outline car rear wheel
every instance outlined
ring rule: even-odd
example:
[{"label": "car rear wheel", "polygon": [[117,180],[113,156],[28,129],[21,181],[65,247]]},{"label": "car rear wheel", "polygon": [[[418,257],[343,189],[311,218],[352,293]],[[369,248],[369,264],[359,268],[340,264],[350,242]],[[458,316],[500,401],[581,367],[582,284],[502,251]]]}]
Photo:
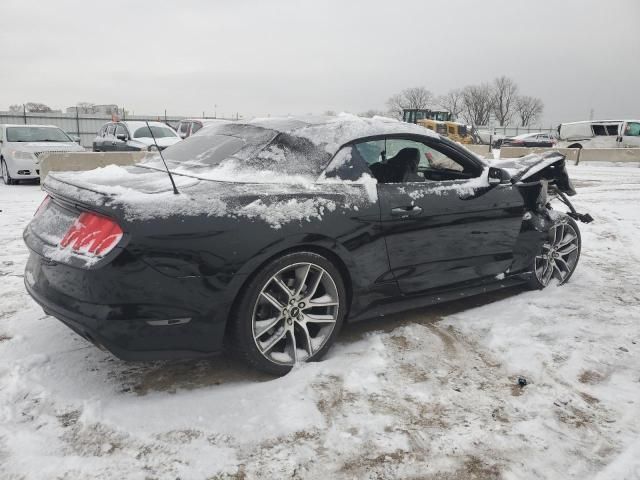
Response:
[{"label": "car rear wheel", "polygon": [[574,148],[581,149],[583,148],[581,144],[573,144],[568,147],[569,148]]},{"label": "car rear wheel", "polygon": [[3,158],[0,162],[0,171],[2,176],[3,182],[7,185],[13,185],[15,182],[11,177],[4,159]]},{"label": "car rear wheel", "polygon": [[581,249],[581,237],[579,229],[575,221],[566,215],[561,215],[554,223],[548,233],[548,239],[542,244],[539,254],[534,258],[533,267],[533,273],[530,283],[531,287],[537,289],[545,288],[554,279],[560,284],[567,282],[574,272],[579,260]]},{"label": "car rear wheel", "polygon": [[269,263],[256,274],[243,293],[230,326],[230,342],[235,353],[252,367],[274,375],[285,375],[296,363],[320,360],[334,342],[343,322],[346,305],[345,287],[339,271],[327,258],[312,252],[298,252],[286,255]]}]

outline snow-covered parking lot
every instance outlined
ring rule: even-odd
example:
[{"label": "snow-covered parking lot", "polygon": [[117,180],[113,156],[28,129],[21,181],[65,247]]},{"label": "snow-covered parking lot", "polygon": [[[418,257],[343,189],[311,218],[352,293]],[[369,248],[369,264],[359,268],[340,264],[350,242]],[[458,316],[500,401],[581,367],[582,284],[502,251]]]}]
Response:
[{"label": "snow-covered parking lot", "polygon": [[[0,479],[139,479],[422,478],[465,479],[519,478],[640,479],[640,242],[640,167],[580,165],[569,170],[579,190],[574,202],[579,211],[591,213],[596,222],[582,227],[583,251],[578,269],[569,284],[537,292],[515,289],[345,327],[338,343],[324,362],[302,365],[280,380],[262,376],[224,358],[201,361],[125,363],[95,348],[56,320],[45,315],[24,291],[22,274],[28,253],[20,235],[44,195],[38,185],[0,186]],[[528,386],[518,387],[517,377],[527,378]]]}]

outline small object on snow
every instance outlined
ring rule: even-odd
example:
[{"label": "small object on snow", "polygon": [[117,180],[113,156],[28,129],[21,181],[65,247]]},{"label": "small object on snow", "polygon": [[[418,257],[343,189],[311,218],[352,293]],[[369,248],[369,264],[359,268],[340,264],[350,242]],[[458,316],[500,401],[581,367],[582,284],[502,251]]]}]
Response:
[{"label": "small object on snow", "polygon": [[625,352],[629,352],[629,350],[627,348],[623,347],[619,347],[619,350]]},{"label": "small object on snow", "polygon": [[525,387],[528,383],[526,379],[527,378],[522,377],[518,377],[517,381],[519,386],[521,387]]}]

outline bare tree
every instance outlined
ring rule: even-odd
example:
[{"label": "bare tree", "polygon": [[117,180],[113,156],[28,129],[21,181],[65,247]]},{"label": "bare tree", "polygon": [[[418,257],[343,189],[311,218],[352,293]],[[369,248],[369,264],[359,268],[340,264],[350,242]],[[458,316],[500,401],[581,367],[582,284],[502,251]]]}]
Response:
[{"label": "bare tree", "polygon": [[433,95],[430,91],[423,87],[413,87],[405,89],[401,92],[390,97],[387,103],[390,114],[398,118],[402,118],[404,108],[405,109],[427,109],[432,103],[433,99]]},{"label": "bare tree", "polygon": [[529,126],[541,117],[544,107],[542,100],[536,97],[528,96],[519,96],[517,99],[515,108],[520,118],[520,122],[522,126]]},{"label": "bare tree", "polygon": [[518,86],[515,81],[503,75],[503,76],[496,78],[493,83],[493,112],[497,120],[501,126],[507,125],[511,120],[516,110],[516,104],[518,96]]},{"label": "bare tree", "polygon": [[463,98],[463,116],[465,120],[473,125],[485,125],[489,123],[490,114],[493,108],[493,93],[491,87],[486,83],[479,85],[471,85],[466,87],[462,90]]},{"label": "bare tree", "polygon": [[464,110],[464,98],[462,90],[458,89],[453,89],[446,94],[439,97],[437,103],[439,107],[450,112],[454,120],[461,116]]},{"label": "bare tree", "polygon": [[22,112],[23,110],[23,105],[21,104],[13,104],[9,106],[9,111],[12,112]]},{"label": "bare tree", "polygon": [[45,104],[37,102],[26,102],[25,107],[27,112],[40,113],[47,113],[53,111],[50,107]]}]

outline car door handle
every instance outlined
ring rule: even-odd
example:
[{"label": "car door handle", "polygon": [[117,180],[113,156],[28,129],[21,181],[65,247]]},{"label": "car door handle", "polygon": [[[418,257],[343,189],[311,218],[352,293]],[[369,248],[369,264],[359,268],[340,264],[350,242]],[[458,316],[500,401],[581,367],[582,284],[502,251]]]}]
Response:
[{"label": "car door handle", "polygon": [[413,205],[415,206],[399,207],[392,208],[391,212],[392,216],[399,216],[405,218],[412,216],[416,216],[421,214],[423,210],[421,207]]}]

